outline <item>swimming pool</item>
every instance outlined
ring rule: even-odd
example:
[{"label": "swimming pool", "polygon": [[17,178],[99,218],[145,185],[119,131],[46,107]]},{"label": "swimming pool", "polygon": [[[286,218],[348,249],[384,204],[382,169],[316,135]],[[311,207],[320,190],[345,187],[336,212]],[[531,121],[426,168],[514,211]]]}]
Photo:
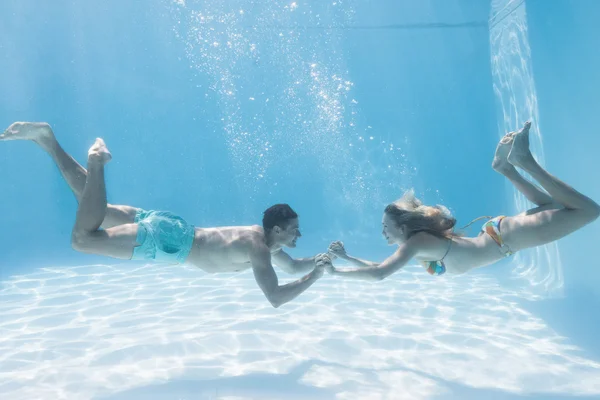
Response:
[{"label": "swimming pool", "polygon": [[[591,50],[600,8],[594,1],[556,1],[551,11],[539,0],[385,2],[331,1],[237,1],[209,4],[190,0],[87,4],[64,0],[51,6],[10,0],[0,7],[8,34],[2,36],[2,121],[41,120],[50,122],[66,150],[81,162],[95,137],[103,137],[114,155],[106,170],[109,201],[177,212],[199,226],[259,224],[263,209],[274,203],[289,202],[299,214],[303,236],[289,253],[298,258],[324,251],[332,240],[342,240],[351,253],[380,261],[392,252],[380,235],[382,208],[411,186],[428,203],[448,205],[461,224],[481,215],[515,212],[529,206],[490,166],[498,138],[531,117],[533,153],[549,170],[596,200],[600,198],[600,187],[593,179],[598,77],[600,58]],[[600,227],[596,222],[566,239],[463,276],[432,277],[415,265],[381,282],[357,282],[326,276],[294,301],[275,310],[264,298],[250,272],[210,275],[188,266],[147,265],[76,253],[69,244],[77,204],[50,159],[27,142],[0,143],[2,206],[0,317],[0,394],[2,398],[209,399],[389,399],[496,398],[596,396],[600,393],[600,349],[597,344],[600,273],[592,252]],[[283,282],[298,278],[276,270]]]}]

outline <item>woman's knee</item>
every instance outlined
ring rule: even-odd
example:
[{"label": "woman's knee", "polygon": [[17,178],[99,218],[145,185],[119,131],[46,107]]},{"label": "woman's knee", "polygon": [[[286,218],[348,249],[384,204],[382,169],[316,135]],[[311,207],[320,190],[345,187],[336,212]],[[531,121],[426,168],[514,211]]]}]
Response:
[{"label": "woman's knee", "polygon": [[551,210],[557,210],[565,208],[560,204],[554,201],[553,202],[543,205],[532,208],[518,215],[527,216],[529,216],[534,215],[541,212]]},{"label": "woman's knee", "polygon": [[590,208],[589,212],[590,222],[592,222],[596,220],[600,215],[600,206],[598,203],[594,202]]}]

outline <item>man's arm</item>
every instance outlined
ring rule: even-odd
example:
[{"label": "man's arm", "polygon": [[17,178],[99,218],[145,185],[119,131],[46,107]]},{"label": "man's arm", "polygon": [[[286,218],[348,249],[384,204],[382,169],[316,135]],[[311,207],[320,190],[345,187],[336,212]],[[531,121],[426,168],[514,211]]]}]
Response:
[{"label": "man's arm", "polygon": [[325,265],[323,263],[317,264],[311,272],[303,277],[293,282],[283,285],[279,285],[277,276],[271,264],[271,254],[268,248],[263,244],[256,244],[251,251],[250,258],[256,282],[259,286],[272,306],[276,308],[294,299],[307,289],[323,275]]},{"label": "man's arm", "polygon": [[298,259],[293,259],[286,253],[281,249],[271,255],[274,263],[284,271],[290,274],[311,271],[315,266],[315,257],[310,257]]}]

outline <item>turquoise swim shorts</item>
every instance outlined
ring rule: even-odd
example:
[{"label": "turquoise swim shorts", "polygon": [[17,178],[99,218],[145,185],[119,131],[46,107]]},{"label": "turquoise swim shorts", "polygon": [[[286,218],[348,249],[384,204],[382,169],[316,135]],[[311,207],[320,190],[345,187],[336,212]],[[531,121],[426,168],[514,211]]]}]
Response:
[{"label": "turquoise swim shorts", "polygon": [[138,209],[135,218],[134,223],[138,223],[138,231],[136,239],[139,246],[135,247],[133,253],[132,260],[151,260],[160,263],[180,264],[184,262],[189,254],[193,243],[195,228],[180,217],[170,212]]}]

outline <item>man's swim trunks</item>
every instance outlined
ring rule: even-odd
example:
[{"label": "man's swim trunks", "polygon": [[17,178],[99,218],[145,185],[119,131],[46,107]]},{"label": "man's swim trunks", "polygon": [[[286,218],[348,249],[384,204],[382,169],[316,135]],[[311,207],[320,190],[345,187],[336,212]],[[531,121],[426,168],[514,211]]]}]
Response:
[{"label": "man's swim trunks", "polygon": [[193,243],[195,230],[194,227],[178,216],[166,211],[158,211],[138,209],[135,218],[134,223],[138,223],[138,230],[136,241],[140,245],[134,248],[132,259],[139,260],[151,260],[160,263],[165,263],[180,264],[184,262],[189,254]]}]

